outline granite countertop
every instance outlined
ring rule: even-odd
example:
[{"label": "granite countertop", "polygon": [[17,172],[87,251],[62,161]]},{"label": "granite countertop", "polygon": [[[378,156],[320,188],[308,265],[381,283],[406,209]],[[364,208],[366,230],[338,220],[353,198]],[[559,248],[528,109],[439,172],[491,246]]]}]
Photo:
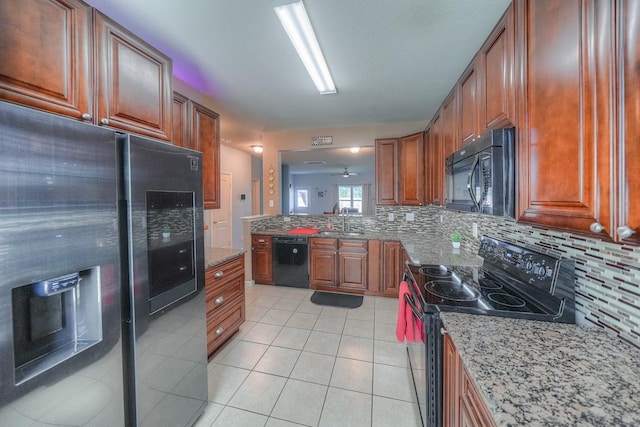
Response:
[{"label": "granite countertop", "polygon": [[[343,238],[354,239],[400,241],[411,259],[411,263],[416,265],[427,264],[437,264],[477,267],[482,265],[483,259],[477,255],[476,250],[469,245],[462,244],[459,249],[454,249],[448,236],[444,237],[436,234],[427,234],[383,232],[345,233],[338,231],[334,231],[329,233],[304,235],[310,237]],[[269,229],[255,233],[275,236],[280,235],[296,236],[296,234],[289,234],[289,229]]]},{"label": "granite countertop", "polygon": [[484,400],[498,426],[640,426],[640,351],[634,347],[600,329],[565,324],[454,313],[441,313],[443,322]]},{"label": "granite countertop", "polygon": [[205,269],[213,268],[215,266],[232,259],[244,254],[246,250],[242,249],[222,248],[205,247]]}]

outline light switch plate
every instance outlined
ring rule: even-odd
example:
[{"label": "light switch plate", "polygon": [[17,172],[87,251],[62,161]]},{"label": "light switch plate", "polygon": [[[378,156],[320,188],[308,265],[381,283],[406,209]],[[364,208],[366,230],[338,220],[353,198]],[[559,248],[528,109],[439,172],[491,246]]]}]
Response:
[{"label": "light switch plate", "polygon": [[274,200],[269,200],[269,207],[274,207]]},{"label": "light switch plate", "polygon": [[473,222],[475,223],[472,223],[472,234],[474,238],[477,238],[478,236],[478,230],[477,223]]},{"label": "light switch plate", "polygon": [[394,221],[395,217],[394,213],[389,213],[388,216],[388,221]]}]

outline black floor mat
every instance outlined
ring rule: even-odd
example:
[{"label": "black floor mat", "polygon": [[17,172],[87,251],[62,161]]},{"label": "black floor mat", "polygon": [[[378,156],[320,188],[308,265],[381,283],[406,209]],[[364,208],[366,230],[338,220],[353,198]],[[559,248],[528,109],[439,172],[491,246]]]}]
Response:
[{"label": "black floor mat", "polygon": [[347,308],[356,308],[362,305],[363,300],[363,296],[359,295],[353,295],[327,292],[315,291],[310,298],[311,302],[317,305],[340,307]]}]

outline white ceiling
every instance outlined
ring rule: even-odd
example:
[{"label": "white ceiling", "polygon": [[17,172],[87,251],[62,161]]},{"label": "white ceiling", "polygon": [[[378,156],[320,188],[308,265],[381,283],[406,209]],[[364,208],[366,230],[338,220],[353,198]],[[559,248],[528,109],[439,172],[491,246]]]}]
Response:
[{"label": "white ceiling", "polygon": [[212,97],[223,108],[227,116],[233,118],[235,126],[222,126],[222,137],[247,146],[253,141],[246,141],[247,129],[259,132],[312,128],[318,129],[381,123],[422,121],[430,119],[508,5],[510,0],[309,0],[304,2],[337,87],[338,94],[319,95],[273,11],[273,6],[288,1],[276,0],[86,0],[92,5],[173,58],[175,76]]}]

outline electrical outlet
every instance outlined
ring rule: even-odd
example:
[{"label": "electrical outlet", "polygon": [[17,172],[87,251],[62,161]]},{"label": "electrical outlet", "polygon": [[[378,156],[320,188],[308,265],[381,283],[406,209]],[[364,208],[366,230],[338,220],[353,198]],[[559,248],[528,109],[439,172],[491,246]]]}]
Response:
[{"label": "electrical outlet", "polygon": [[406,221],[413,221],[415,220],[414,213],[406,213]]},{"label": "electrical outlet", "polygon": [[269,200],[269,207],[274,207],[274,200]]},{"label": "electrical outlet", "polygon": [[285,216],[284,218],[283,216],[283,221],[286,222],[290,222],[291,220],[291,218],[287,216]]},{"label": "electrical outlet", "polygon": [[472,223],[472,234],[474,238],[477,238],[478,236],[478,230],[477,223],[473,222],[475,223]]},{"label": "electrical outlet", "polygon": [[394,213],[389,213],[388,216],[388,221],[394,221],[395,217]]},{"label": "electrical outlet", "polygon": [[440,223],[443,223],[443,215],[440,215]]}]

